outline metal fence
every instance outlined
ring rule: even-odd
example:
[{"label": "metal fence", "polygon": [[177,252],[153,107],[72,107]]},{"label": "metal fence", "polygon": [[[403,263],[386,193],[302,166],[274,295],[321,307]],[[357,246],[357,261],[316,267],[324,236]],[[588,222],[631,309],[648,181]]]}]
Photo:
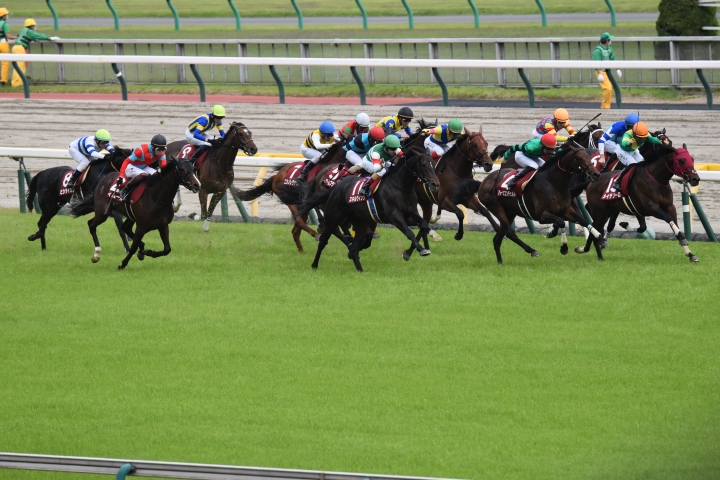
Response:
[{"label": "metal fence", "polygon": [[[94,39],[80,40],[68,39],[52,43],[33,44],[31,53],[44,54],[142,55],[165,56],[340,58],[515,60],[590,60],[597,41],[596,36],[570,38],[509,38],[403,39],[368,40],[364,39],[250,40],[182,40]],[[720,60],[720,37],[616,37],[612,42],[618,60],[638,61],[655,60]],[[31,64],[29,70],[34,83],[114,83],[118,81],[110,65],[68,63],[53,65],[43,63]],[[524,83],[516,71],[487,68],[440,68],[440,72],[446,84],[454,86],[494,86],[523,87]],[[285,66],[278,71],[284,83],[291,85],[342,85],[355,83],[350,71],[341,66]],[[618,82],[621,86],[653,86],[702,87],[701,81],[693,70],[642,70],[629,68]],[[274,79],[268,70],[258,66],[205,65],[197,67],[208,84],[275,84]],[[159,62],[153,65],[128,65],[122,69],[128,83],[144,83],[177,84],[195,81],[183,65],[169,65]],[[366,67],[361,73],[364,83],[396,85],[428,85],[436,82],[429,68],[388,67]],[[530,82],[537,87],[596,85],[596,77],[592,69],[542,69],[528,72]],[[714,83],[714,70],[707,77],[711,85],[720,86],[720,79]]]}]

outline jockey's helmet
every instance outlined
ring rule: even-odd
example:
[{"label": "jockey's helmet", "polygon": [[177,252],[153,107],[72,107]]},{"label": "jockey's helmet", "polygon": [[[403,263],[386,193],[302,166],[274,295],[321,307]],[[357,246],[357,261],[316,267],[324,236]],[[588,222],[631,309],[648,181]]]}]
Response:
[{"label": "jockey's helmet", "polygon": [[226,112],[223,106],[219,105],[216,105],[212,107],[211,112],[213,116],[218,117],[224,118],[226,116]]},{"label": "jockey's helmet", "polygon": [[630,128],[641,120],[638,114],[634,113],[631,113],[626,116],[625,121],[626,125]]},{"label": "jockey's helmet", "polygon": [[333,123],[329,121],[323,121],[320,125],[319,129],[321,134],[325,135],[329,135],[334,133],[335,129]]},{"label": "jockey's helmet", "polygon": [[649,136],[649,131],[647,125],[643,122],[639,122],[634,125],[632,130],[634,135],[639,138],[645,138]]},{"label": "jockey's helmet", "polygon": [[459,119],[455,118],[448,123],[448,129],[453,133],[458,134],[462,133],[463,129],[463,125],[461,121]]},{"label": "jockey's helmet", "polygon": [[165,151],[167,143],[166,139],[163,135],[157,134],[152,138],[151,143],[151,147],[152,151],[158,150]]},{"label": "jockey's helmet", "polygon": [[559,121],[557,122],[563,123],[567,123],[569,120],[569,115],[566,109],[562,108],[557,108],[554,113],[554,118]]},{"label": "jockey's helmet", "polygon": [[401,107],[398,112],[398,116],[401,120],[404,119],[412,119],[414,116],[413,111],[408,107]]},{"label": "jockey's helmet", "polygon": [[377,142],[383,141],[385,138],[385,133],[383,129],[377,126],[372,128],[369,131],[369,137],[371,140],[375,140]]},{"label": "jockey's helmet", "polygon": [[542,135],[541,140],[542,145],[547,148],[554,149],[557,145],[557,141],[556,136],[550,133],[545,133],[547,134]]},{"label": "jockey's helmet", "polygon": [[6,9],[8,8],[0,7],[0,17],[3,17],[9,14],[9,11]]},{"label": "jockey's helmet", "polygon": [[391,136],[386,137],[384,141],[385,147],[391,149],[396,149],[400,147],[400,141],[397,136],[393,135],[389,135]]},{"label": "jockey's helmet", "polygon": [[111,141],[111,137],[109,132],[105,129],[99,129],[95,134],[95,138],[96,142],[104,142],[108,143]]},{"label": "jockey's helmet", "polygon": [[366,113],[362,112],[363,113],[359,113],[356,117],[356,122],[359,127],[367,128],[368,127],[370,123],[370,119],[368,115]]},{"label": "jockey's helmet", "polygon": [[24,23],[24,27],[31,27],[36,26],[36,22],[34,19],[30,18],[27,18]]}]

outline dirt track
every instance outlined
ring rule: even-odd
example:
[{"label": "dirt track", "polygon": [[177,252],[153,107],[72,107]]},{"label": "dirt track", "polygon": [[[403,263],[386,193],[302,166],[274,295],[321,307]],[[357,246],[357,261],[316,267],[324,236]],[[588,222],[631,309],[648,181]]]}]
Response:
[{"label": "dirt track", "polygon": [[[194,116],[209,109],[196,103],[92,102],[3,100],[3,115],[21,128],[3,132],[0,146],[63,148],[80,136],[90,134],[99,128],[107,128],[113,136],[113,144],[130,147],[147,142],[154,134],[162,133],[171,141],[183,139],[186,126]],[[242,121],[250,128],[261,153],[299,153],[300,142],[323,120],[330,119],[339,127],[363,109],[375,121],[396,111],[397,107],[371,107],[316,105],[312,106],[298,105],[227,104],[228,120]],[[482,124],[485,137],[492,147],[501,143],[518,143],[528,140],[532,129],[542,116],[552,113],[536,109],[523,109],[414,107],[415,116],[444,121],[457,116],[473,131]],[[697,162],[708,163],[718,162],[714,155],[720,145],[717,133],[720,126],[720,112],[648,110],[640,113],[652,130],[667,128],[668,134],[677,144],[685,142]],[[0,161],[0,206],[14,208],[18,207],[17,163],[3,157]],[[720,184],[704,182],[698,195],[716,231],[720,229]],[[286,207],[277,204],[274,198],[265,197],[260,200],[259,216],[264,217],[286,217],[290,214]],[[63,161],[32,159],[25,162],[33,173],[57,165],[73,165],[71,160]],[[258,170],[236,168],[236,185],[240,188],[249,188]],[[198,198],[183,190],[183,203],[180,216],[199,211]],[[570,110],[573,125],[577,128],[597,114],[598,110]],[[628,111],[604,112],[600,120],[603,126],[622,118]],[[660,233],[669,230],[663,222],[652,220],[648,224]],[[673,184],[678,212],[682,211],[679,185]],[[471,213],[469,223],[486,223],[485,219]],[[455,221],[454,215],[445,212],[442,222]],[[694,228],[702,228],[695,217]],[[231,215],[237,213],[231,201]]]}]

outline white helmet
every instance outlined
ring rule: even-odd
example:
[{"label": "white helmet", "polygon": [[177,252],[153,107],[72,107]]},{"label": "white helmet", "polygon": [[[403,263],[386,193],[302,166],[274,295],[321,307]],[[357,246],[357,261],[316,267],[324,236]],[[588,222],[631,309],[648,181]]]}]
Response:
[{"label": "white helmet", "polygon": [[356,119],[356,123],[361,127],[368,127],[370,123],[370,121],[369,117],[366,113],[362,112],[357,115]]}]

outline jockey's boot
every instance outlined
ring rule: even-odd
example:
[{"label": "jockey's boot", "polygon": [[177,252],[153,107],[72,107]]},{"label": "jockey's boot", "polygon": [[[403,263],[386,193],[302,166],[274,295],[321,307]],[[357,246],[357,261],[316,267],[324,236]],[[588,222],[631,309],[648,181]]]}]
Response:
[{"label": "jockey's boot", "polygon": [[373,173],[371,177],[365,182],[361,188],[358,193],[368,198],[371,194],[371,184],[374,185],[380,177],[377,173]]},{"label": "jockey's boot", "polygon": [[201,145],[196,151],[193,155],[191,159],[189,160],[191,164],[195,165],[196,162],[204,152],[206,152],[212,146],[208,145]]},{"label": "jockey's boot", "polygon": [[512,191],[515,187],[518,181],[524,176],[534,170],[532,167],[524,167],[508,182],[507,187],[508,191]]},{"label": "jockey's boot", "polygon": [[307,182],[307,177],[309,173],[315,165],[314,163],[308,160],[306,160],[302,171],[297,180],[299,183],[303,183]]},{"label": "jockey's boot", "polygon": [[81,175],[83,173],[82,172],[76,169],[75,169],[71,177],[68,182],[67,188],[72,189],[74,189],[77,181]]},{"label": "jockey's boot", "polygon": [[124,201],[128,198],[134,188],[138,186],[147,175],[145,174],[140,174],[131,179],[119,193],[120,198]]},{"label": "jockey's boot", "polygon": [[620,174],[615,181],[612,187],[614,190],[619,192],[621,189],[621,182],[627,170],[627,168],[623,167],[623,168],[620,173]]}]

